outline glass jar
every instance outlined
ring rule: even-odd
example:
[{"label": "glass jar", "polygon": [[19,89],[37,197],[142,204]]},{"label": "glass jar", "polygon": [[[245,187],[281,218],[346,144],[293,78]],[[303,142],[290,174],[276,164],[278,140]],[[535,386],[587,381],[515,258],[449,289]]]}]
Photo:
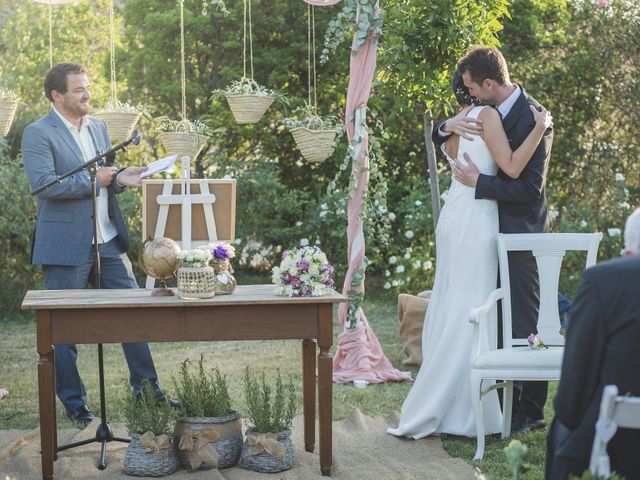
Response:
[{"label": "glass jar", "polygon": [[215,272],[213,268],[209,266],[203,267],[195,267],[183,266],[178,269],[176,274],[177,280],[178,297],[185,299],[190,299],[209,298],[215,296]]},{"label": "glass jar", "polygon": [[230,262],[227,260],[216,260],[214,259],[211,264],[215,272],[215,291],[216,295],[232,294],[237,285]]}]

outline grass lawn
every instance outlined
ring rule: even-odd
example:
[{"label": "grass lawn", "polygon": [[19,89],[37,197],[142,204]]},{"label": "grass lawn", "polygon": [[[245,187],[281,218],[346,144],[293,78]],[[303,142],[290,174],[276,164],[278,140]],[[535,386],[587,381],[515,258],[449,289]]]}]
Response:
[{"label": "grass lawn", "polygon": [[[203,353],[206,365],[219,368],[228,378],[234,407],[241,412],[245,410],[242,388],[242,372],[247,365],[270,376],[278,369],[294,378],[301,385],[301,347],[299,341],[235,341],[220,342],[158,343],[151,346],[161,384],[170,394],[173,389],[172,376],[178,373],[180,362],[187,358],[196,362]],[[0,401],[0,429],[32,429],[38,427],[38,405],[34,316],[30,312],[0,319],[0,387],[9,389],[10,394]],[[365,389],[357,389],[350,385],[334,385],[334,420],[345,419],[355,406],[368,416],[385,416],[399,409],[411,386],[409,382],[372,385]],[[401,363],[403,355],[398,335],[398,322],[395,299],[376,291],[368,295],[365,312],[389,359],[402,370],[407,370]],[[128,372],[120,345],[104,345],[105,361],[107,409],[109,421],[123,422],[120,400],[128,390]],[[79,345],[79,368],[88,392],[88,405],[95,414],[99,411],[97,364],[97,350],[95,346]],[[511,478],[501,450],[511,441],[488,437],[484,461],[475,463],[489,479],[504,479]],[[525,479],[543,479],[545,452],[546,430],[514,436],[530,447],[528,458],[531,468]],[[472,463],[476,440],[451,436],[444,439],[443,444],[448,453]],[[64,417],[62,406],[57,401],[59,428],[70,428],[73,424]],[[553,418],[549,399],[546,415],[547,420]],[[341,326],[335,325],[334,332],[336,336],[341,332]],[[550,400],[555,393],[555,385],[551,385]],[[303,409],[299,397],[299,413]]]}]

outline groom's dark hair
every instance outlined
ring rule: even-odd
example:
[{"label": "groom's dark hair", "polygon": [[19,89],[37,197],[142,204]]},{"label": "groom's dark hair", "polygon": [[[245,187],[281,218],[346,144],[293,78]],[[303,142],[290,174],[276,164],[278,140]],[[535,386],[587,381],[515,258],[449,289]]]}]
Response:
[{"label": "groom's dark hair", "polygon": [[59,63],[53,66],[46,74],[44,82],[44,88],[46,97],[53,103],[53,98],[51,93],[54,89],[64,95],[67,91],[67,76],[71,74],[87,74],[88,72],[86,68],[80,64],[67,62],[65,63]]},{"label": "groom's dark hair", "polygon": [[473,48],[468,54],[459,61],[458,68],[461,73],[469,73],[473,81],[481,86],[485,79],[490,79],[495,81],[502,85],[509,81],[509,74],[506,61],[501,53],[498,49],[480,46]]}]

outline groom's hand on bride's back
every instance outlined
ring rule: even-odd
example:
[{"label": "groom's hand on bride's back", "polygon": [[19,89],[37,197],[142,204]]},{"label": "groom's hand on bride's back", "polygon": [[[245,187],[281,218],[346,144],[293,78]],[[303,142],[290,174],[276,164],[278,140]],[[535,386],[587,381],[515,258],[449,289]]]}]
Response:
[{"label": "groom's hand on bride's back", "polygon": [[480,135],[482,132],[482,120],[475,118],[471,118],[467,117],[468,112],[474,107],[472,106],[467,106],[455,116],[445,121],[445,122],[442,126],[442,131],[447,134],[455,134],[463,137],[472,141],[472,135]]}]

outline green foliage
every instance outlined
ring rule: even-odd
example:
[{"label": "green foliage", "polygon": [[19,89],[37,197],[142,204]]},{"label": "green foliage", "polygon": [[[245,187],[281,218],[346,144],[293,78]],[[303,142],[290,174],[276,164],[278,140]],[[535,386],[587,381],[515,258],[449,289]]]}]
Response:
[{"label": "green foliage", "polygon": [[208,374],[204,366],[204,355],[201,354],[196,373],[192,373],[189,368],[189,359],[183,360],[178,377],[172,377],[177,397],[180,402],[180,415],[190,417],[220,417],[228,415],[231,411],[231,404],[226,377],[220,373],[219,369],[215,368]]},{"label": "green foliage", "polygon": [[284,118],[283,123],[289,128],[303,127],[312,130],[336,130],[339,125],[339,121],[337,117],[332,115],[322,117],[318,115],[315,107],[305,102],[304,106],[297,106],[292,112],[289,117]]},{"label": "green foliage", "polygon": [[227,88],[213,90],[211,97],[212,100],[219,100],[229,96],[253,95],[258,96],[265,96],[273,97],[277,100],[286,105],[288,105],[288,101],[285,95],[279,92],[259,84],[252,79],[243,77],[239,80],[233,80]]},{"label": "green foliage", "polygon": [[504,452],[507,462],[512,473],[512,480],[519,480],[523,478],[523,475],[529,468],[525,462],[525,458],[528,452],[528,447],[518,440],[511,440],[508,446],[504,448]]},{"label": "green foliage", "polygon": [[619,475],[614,472],[608,477],[593,474],[588,470],[587,470],[579,477],[575,475],[571,475],[568,480],[625,480],[625,477]]},{"label": "green foliage", "polygon": [[264,372],[259,379],[246,366],[243,382],[248,412],[247,416],[253,425],[256,433],[277,433],[285,430],[290,427],[296,412],[297,399],[296,388],[292,379],[285,383],[278,369],[274,385],[267,383]]},{"label": "green foliage", "polygon": [[143,389],[139,392],[132,392],[128,387],[125,392],[127,392],[122,400],[125,423],[130,433],[136,433],[143,434],[150,431],[155,435],[159,435],[172,432],[173,426],[176,419],[176,410],[166,402],[157,400],[154,396],[154,389],[146,379],[143,384]]},{"label": "green foliage", "polygon": [[222,133],[226,130],[222,128],[213,131],[205,122],[198,120],[194,120],[192,121],[184,119],[180,121],[172,120],[166,116],[162,116],[154,119],[156,123],[155,129],[156,133],[167,132],[181,132],[202,135],[209,137],[216,133]]}]

